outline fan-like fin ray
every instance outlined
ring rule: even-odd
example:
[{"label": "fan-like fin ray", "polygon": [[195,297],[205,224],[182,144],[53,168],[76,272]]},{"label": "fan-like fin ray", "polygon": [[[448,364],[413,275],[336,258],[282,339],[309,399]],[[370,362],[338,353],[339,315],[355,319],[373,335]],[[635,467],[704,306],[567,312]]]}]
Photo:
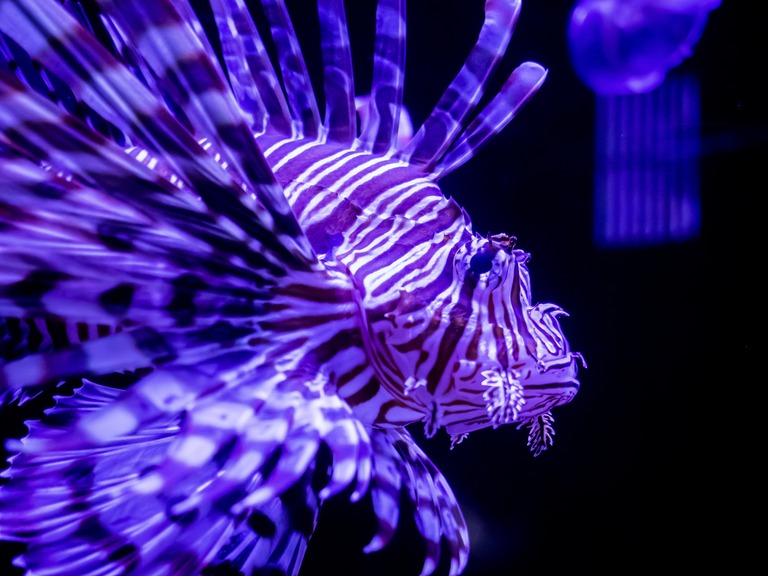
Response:
[{"label": "fan-like fin ray", "polygon": [[[192,30],[199,41],[209,60],[212,67],[220,78],[224,78],[224,73],[219,62],[218,56],[213,48],[202,24],[189,0],[169,0],[182,19]],[[110,6],[107,4],[113,0],[107,0],[105,6]],[[200,6],[196,2],[195,6]],[[104,0],[96,0],[101,2]]]},{"label": "fan-like fin ray", "polygon": [[[109,283],[163,280],[170,286],[181,283],[194,290],[194,272],[198,272],[200,290],[206,282],[220,284],[224,278],[245,289],[272,284],[275,276],[285,275],[284,270],[257,253],[234,254],[230,249],[240,247],[239,243],[221,232],[209,218],[179,203],[175,205],[172,198],[158,195],[165,211],[172,213],[181,231],[109,198],[102,206],[118,207],[114,211],[94,209],[88,201],[100,198],[96,191],[29,164],[14,164],[6,157],[1,171],[7,185],[0,193],[0,207],[12,217],[0,233],[8,247],[7,257],[1,264],[6,282],[13,278],[18,281],[32,273],[58,271],[76,279],[96,279],[95,287]],[[129,173],[123,183],[114,172],[106,176],[129,193],[142,190],[162,189]],[[159,203],[144,204],[126,194],[125,199],[143,208],[151,207],[161,212]],[[244,259],[253,269],[242,266]]]},{"label": "fan-like fin ray", "polygon": [[[14,73],[23,83],[54,102],[69,113],[81,119],[92,128],[103,135],[121,144],[125,144],[126,137],[116,126],[107,121],[86,103],[79,99],[68,85],[57,76],[48,72],[34,62],[29,55],[11,38],[0,32],[0,62],[4,62],[10,72],[12,68]],[[84,28],[95,34],[94,25],[88,18],[80,2],[67,1],[62,4]],[[117,47],[110,46],[116,53]],[[101,22],[96,22],[97,28]]]},{"label": "fan-like fin ray", "polygon": [[0,4],[0,18],[5,24],[4,28],[34,59],[43,62],[65,81],[103,116],[165,159],[173,171],[200,196],[208,208],[230,221],[229,228],[239,228],[241,236],[249,236],[272,247],[287,262],[303,266],[315,259],[276,183],[260,184],[253,189],[260,201],[251,198],[242,188],[244,184],[235,179],[217,163],[147,90],[141,83],[132,76],[86,31],[56,3],[3,0]]},{"label": "fan-like fin ray", "polygon": [[400,492],[402,485],[402,479],[400,467],[400,457],[393,444],[389,433],[384,430],[372,430],[371,441],[373,452],[373,468],[374,472],[371,483],[371,495],[374,512],[378,520],[378,528],[370,543],[363,549],[367,553],[373,552],[383,548],[390,542],[396,530],[399,519]]},{"label": "fan-like fin ray", "polygon": [[378,153],[393,149],[396,144],[402,110],[404,79],[406,32],[405,0],[380,0],[377,6],[372,89],[367,105],[368,111],[361,129],[360,142],[363,149]]},{"label": "fan-like fin ray", "polygon": [[[138,480],[141,470],[161,457],[179,430],[178,416],[174,415],[144,427],[140,433],[102,446],[97,450],[54,450],[38,455],[24,451],[13,457],[14,475],[2,494],[4,514],[13,514],[15,522],[2,521],[6,538],[26,541],[36,534],[21,559],[31,570],[42,569],[54,562],[59,573],[75,575],[120,573],[129,568],[148,575],[158,568],[167,574],[196,572],[212,557],[221,542],[230,533],[235,519],[221,513],[201,514],[200,522],[190,517],[172,517],[161,499],[146,496],[139,501],[131,488]],[[95,413],[115,400],[120,391],[86,381],[73,397],[59,399],[59,404],[46,415],[46,422],[31,425],[30,436],[40,439],[59,436],[65,424],[83,414]],[[175,487],[177,495],[187,493],[212,473],[209,469],[178,483]],[[20,442],[22,449],[30,440],[26,439]]]},{"label": "fan-like fin ray", "polygon": [[371,467],[370,460],[371,452],[369,435],[355,421],[351,409],[336,395],[327,395],[321,392],[297,394],[301,388],[290,387],[286,392],[274,392],[275,398],[268,401],[269,406],[284,406],[291,411],[287,420],[291,423],[286,438],[282,443],[282,451],[273,471],[232,510],[238,511],[248,507],[262,505],[275,495],[283,492],[300,477],[315,458],[322,441],[330,451],[332,469],[329,481],[319,494],[323,498],[330,497],[352,484],[357,498],[367,491]]},{"label": "fan-like fin ray", "polygon": [[433,171],[433,178],[440,179],[462,165],[473,156],[488,141],[501,131],[516,115],[525,104],[529,101],[542,85],[546,77],[546,70],[537,63],[527,62],[516,68],[495,97],[469,125],[460,138],[452,145]]},{"label": "fan-like fin ray", "polygon": [[[195,282],[203,292],[207,282],[221,285],[224,278],[238,284],[253,295],[252,288],[265,284],[266,277],[250,270],[235,262],[228,262],[209,243],[153,217],[99,191],[41,168],[24,159],[0,156],[0,176],[5,184],[0,191],[0,212],[7,222],[0,231],[5,257],[0,263],[1,276],[6,285],[34,276],[55,271],[72,285],[79,283],[85,294],[100,295],[88,289],[131,283],[149,282],[162,293],[171,290],[174,285],[186,284],[191,291]],[[197,223],[197,230],[204,239],[205,221]],[[211,223],[213,238],[221,234]],[[76,306],[71,312],[76,316],[82,311]],[[134,192],[141,189],[140,182],[133,187]],[[196,271],[198,278],[197,283],[192,279]],[[180,222],[189,231],[187,222]]]},{"label": "fan-like fin ray", "polygon": [[281,189],[257,146],[252,132],[244,120],[236,101],[226,86],[216,59],[210,56],[211,50],[207,42],[203,42],[190,24],[182,15],[192,10],[188,8],[180,14],[168,0],[157,0],[151,3],[122,0],[101,0],[101,5],[118,20],[169,93],[198,131],[197,137],[207,137],[214,145],[214,152],[220,154],[247,187],[252,189],[274,219],[276,228],[295,239],[304,239]]},{"label": "fan-like fin ray", "polygon": [[[23,559],[29,566],[41,566],[53,558],[71,573],[98,574],[98,566],[124,567],[126,561],[139,573],[198,573],[205,565],[279,569],[295,575],[317,521],[320,502],[316,492],[324,485],[335,493],[342,488],[342,477],[312,480],[321,441],[326,444],[332,467],[346,465],[337,455],[370,453],[370,449],[352,446],[369,440],[342,431],[352,417],[337,398],[320,395],[303,400],[296,388],[260,372],[251,385],[214,392],[219,384],[206,374],[221,374],[220,368],[154,371],[125,392],[87,382],[70,398],[62,398],[41,423],[31,423],[29,436],[8,446],[21,452],[13,457],[14,473],[0,500],[12,503],[0,516],[4,538],[33,541]],[[35,503],[10,522],[21,501]],[[187,407],[188,416],[181,420],[181,407]],[[274,427],[263,426],[273,414]],[[355,474],[342,475],[351,482]]]},{"label": "fan-like fin ray", "polygon": [[310,138],[316,137],[321,124],[315,95],[298,40],[285,4],[283,0],[263,0],[262,5],[269,24],[273,40],[277,50],[277,56],[290,109],[294,128],[294,136]]},{"label": "fan-like fin ray", "polygon": [[395,444],[395,448],[401,455],[401,471],[409,498],[414,508],[414,518],[417,528],[423,539],[425,550],[425,556],[421,576],[431,574],[439,563],[440,550],[441,524],[439,514],[434,495],[435,491],[434,485],[421,460],[423,453],[414,450],[415,445],[409,437],[399,439]]},{"label": "fan-like fin ray", "polygon": [[[193,324],[206,329],[218,322],[229,320],[240,321],[262,314],[265,309],[264,302],[269,299],[269,293],[229,291],[209,287],[195,280],[166,282],[134,275],[129,281],[122,278],[73,278],[65,272],[47,271],[35,264],[25,271],[23,257],[6,257],[0,268],[0,274],[7,283],[0,288],[0,314],[9,317],[52,317],[72,321],[113,326],[144,324],[160,328],[181,327]],[[66,258],[70,266],[72,258]]]},{"label": "fan-like fin ray", "polygon": [[479,101],[490,77],[501,59],[511,38],[513,29],[519,15],[521,4],[521,0],[486,0],[485,8],[486,16],[476,44],[471,51],[464,65],[442,96],[432,112],[410,142],[401,153],[401,157],[412,164],[421,166],[429,173],[464,127],[466,118],[473,110]]},{"label": "fan-like fin ray", "polygon": [[[136,162],[114,145],[7,75],[0,72],[0,100],[5,104],[0,111],[0,143],[5,143],[9,152],[3,154],[2,172],[7,184],[0,193],[9,224],[3,231],[13,252],[20,254],[28,253],[32,246],[13,230],[39,228],[28,240],[50,238],[52,252],[35,253],[38,263],[49,259],[47,271],[83,266],[82,275],[91,276],[98,269],[106,278],[113,263],[99,255],[111,254],[116,265],[151,254],[153,259],[143,258],[143,267],[150,275],[153,267],[158,278],[172,279],[174,269],[177,277],[208,268],[211,281],[227,269],[232,277],[240,276],[252,286],[271,282],[270,278],[285,275],[279,241],[264,230],[262,236],[268,245],[244,252],[239,239],[222,230],[220,217],[207,213],[205,206],[187,190],[181,190],[154,172]],[[63,241],[53,250],[53,233],[63,234],[69,229],[68,237],[78,242],[68,247]],[[30,160],[42,161],[57,168],[59,172],[38,168]],[[27,259],[17,274],[34,271],[34,261]],[[65,214],[78,215],[83,220],[61,221]],[[269,259],[266,247],[275,248],[280,254]],[[65,253],[79,256],[74,259],[56,259]],[[177,264],[165,270],[160,266],[163,262]],[[93,202],[100,199],[102,208],[94,208]],[[3,264],[7,269],[11,264],[9,259]],[[107,188],[111,194],[97,192]]]},{"label": "fan-like fin ray", "polygon": [[287,576],[297,576],[311,536],[317,523],[320,505],[314,486],[314,464],[298,482],[276,499],[250,512],[245,522],[239,525],[203,574],[230,573],[226,571],[238,570],[246,574],[283,574]]},{"label": "fan-like fin ray", "polygon": [[29,355],[23,358],[8,363],[0,367],[0,388],[19,388],[44,384],[64,378],[104,374],[112,372],[120,372],[162,364],[174,359],[177,355],[171,343],[157,331],[147,328],[139,328],[125,331],[67,348],[46,353]]},{"label": "fan-like fin ray", "polygon": [[425,558],[422,575],[431,574],[439,563],[441,538],[446,541],[450,558],[450,576],[457,576],[466,568],[469,548],[468,532],[462,513],[446,480],[405,429],[396,428],[378,431],[373,435],[374,465],[376,472],[372,486],[374,509],[379,519],[379,530],[365,550],[369,552],[379,549],[389,541],[397,525],[400,482],[407,489],[409,497],[414,507],[414,518],[417,527],[425,542]]},{"label": "fan-like fin ray", "polygon": [[324,63],[325,114],[324,127],[329,140],[350,145],[356,136],[357,129],[356,124],[355,96],[351,52],[343,0],[319,0],[318,5],[321,33],[322,54]]},{"label": "fan-like fin ray", "polygon": [[[161,0],[148,4],[129,1],[113,2],[101,0],[100,4],[118,25],[127,43],[134,48],[150,69],[170,106],[171,113],[183,111],[183,124],[198,141],[204,138],[213,142],[221,163],[228,165],[241,181],[255,185],[271,183],[273,179],[260,156],[236,103],[225,86],[220,67],[199,23],[186,3],[169,0]],[[247,173],[243,160],[249,161],[263,171]]]},{"label": "fan-like fin ray", "polygon": [[250,120],[252,128],[257,134],[268,130],[287,136],[291,136],[291,118],[287,103],[278,78],[256,26],[243,0],[211,0],[211,6],[221,39],[223,55],[233,92],[242,110]]}]

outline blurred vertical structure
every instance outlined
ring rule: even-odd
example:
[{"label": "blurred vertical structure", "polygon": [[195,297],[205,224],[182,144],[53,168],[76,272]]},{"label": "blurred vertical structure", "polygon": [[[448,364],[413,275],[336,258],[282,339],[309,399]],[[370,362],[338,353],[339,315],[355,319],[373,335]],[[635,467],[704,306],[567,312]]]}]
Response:
[{"label": "blurred vertical structure", "polygon": [[701,211],[699,191],[700,121],[699,87],[695,78],[683,75],[668,77],[657,89],[640,94],[598,96],[596,100],[596,127],[594,221],[594,242],[601,248],[638,246],[694,239],[700,231]]}]

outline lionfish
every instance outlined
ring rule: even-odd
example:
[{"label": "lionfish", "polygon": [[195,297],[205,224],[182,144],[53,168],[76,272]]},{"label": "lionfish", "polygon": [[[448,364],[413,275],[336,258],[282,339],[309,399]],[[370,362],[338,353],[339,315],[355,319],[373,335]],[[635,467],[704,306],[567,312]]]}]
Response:
[{"label": "lionfish", "polygon": [[558,322],[560,307],[532,302],[526,254],[509,234],[478,235],[465,211],[436,185],[504,127],[544,82],[546,69],[530,61],[520,65],[480,111],[479,103],[512,35],[521,8],[519,0],[486,0],[484,23],[465,63],[418,131],[404,135],[405,0],[377,1],[371,91],[357,99],[343,0],[317,0],[324,89],[315,94],[285,0],[213,0],[203,5],[177,0],[0,0],[0,246],[0,307],[3,362],[0,377],[6,410],[48,390],[54,402],[22,439],[9,440],[10,463],[0,495],[0,538],[27,544],[14,563],[31,574],[140,575],[243,573],[297,574],[324,502],[335,495],[369,499],[379,526],[365,552],[377,551],[390,542],[399,521],[399,493],[406,492],[425,552],[422,575],[434,573],[442,550],[449,557],[452,576],[466,570],[469,542],[467,527],[449,484],[408,432],[408,426],[420,422],[429,438],[443,427],[455,445],[475,430],[512,423],[528,430],[528,442],[535,455],[552,444],[552,408],[569,402],[577,391],[579,354],[571,352]]}]

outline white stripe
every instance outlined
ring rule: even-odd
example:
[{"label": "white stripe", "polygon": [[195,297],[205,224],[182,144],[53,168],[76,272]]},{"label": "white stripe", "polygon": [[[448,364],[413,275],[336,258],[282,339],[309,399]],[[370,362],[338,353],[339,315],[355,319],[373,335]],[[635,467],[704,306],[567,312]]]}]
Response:
[{"label": "white stripe", "polygon": [[[291,188],[301,186],[302,190],[307,190],[312,187],[317,185],[322,179],[335,171],[339,169],[352,160],[360,156],[369,155],[365,152],[351,153],[347,150],[343,150],[344,154],[350,154],[336,162],[322,171],[309,181],[304,183],[300,182],[291,186],[287,192],[289,196],[293,196]],[[311,200],[303,207],[297,217],[300,221],[304,220],[303,215],[310,212],[318,204],[327,197],[326,194],[315,194]],[[302,225],[306,228],[308,223],[302,221]],[[334,206],[338,204],[338,201],[330,203]],[[333,156],[338,158],[338,155]]]},{"label": "white stripe", "polygon": [[309,181],[310,175],[317,170],[330,163],[333,162],[347,154],[352,154],[351,150],[345,149],[330,156],[322,158],[309,166],[299,175],[292,179],[292,182],[286,188],[285,193],[290,201],[296,202],[301,193],[311,188],[317,181]]},{"label": "white stripe", "polygon": [[[327,187],[329,192],[338,192],[337,197],[325,206],[326,213],[329,213],[344,201],[348,199],[351,195],[359,186],[376,178],[397,167],[385,159],[377,157],[358,166],[336,181]],[[356,180],[346,187],[340,190],[342,184],[350,180],[362,172],[382,163],[384,163],[384,165],[372,171]],[[326,197],[324,196],[316,195],[308,205],[303,208],[301,213],[304,214],[308,212],[310,207],[314,207]],[[305,227],[323,220],[314,213],[304,220]],[[322,176],[330,173],[331,167],[320,175]]]},{"label": "white stripe", "polygon": [[[305,144],[296,148],[285,156],[276,164],[272,167],[272,171],[275,172],[279,171],[288,162],[292,160],[306,151],[314,147],[321,146],[319,142],[313,140],[308,142]],[[277,148],[273,147],[271,150]]]},{"label": "white stripe", "polygon": [[[378,156],[374,156],[369,160],[351,170],[345,175],[328,186],[329,191],[339,192],[342,186],[361,173],[379,164],[385,163],[383,166],[371,172],[355,181],[340,192],[340,197],[347,197],[362,184],[369,181],[378,176],[387,172],[395,167],[392,163]],[[365,153],[367,156],[371,153]]]},{"label": "white stripe", "polygon": [[400,236],[409,230],[413,227],[412,223],[402,219],[396,219],[395,224],[395,229],[391,230],[387,233],[382,235],[371,244],[365,248],[365,252],[360,252],[361,256],[355,258],[354,262],[349,263],[349,269],[352,274],[356,274],[360,268],[372,261],[383,254],[400,240]]},{"label": "white stripe", "polygon": [[421,199],[414,205],[406,211],[403,215],[404,218],[413,220],[418,213],[423,211],[427,208],[431,206],[435,206],[434,210],[422,216],[422,220],[423,222],[426,216],[427,220],[434,213],[439,211],[439,206],[434,205],[442,203],[440,198],[432,197],[426,197]]},{"label": "white stripe", "polygon": [[[433,282],[444,273],[445,268],[453,263],[448,261],[453,244],[453,241],[437,248],[427,264],[421,269],[415,268],[398,280],[387,293],[392,294],[397,294],[402,290],[407,289],[409,284],[427,285]],[[451,232],[458,230],[462,226],[457,226]],[[446,234],[451,234],[447,231]]]},{"label": "white stripe", "polygon": [[267,158],[276,151],[280,148],[287,144],[296,141],[292,138],[288,138],[279,141],[271,146],[270,148],[263,152],[264,157]]}]

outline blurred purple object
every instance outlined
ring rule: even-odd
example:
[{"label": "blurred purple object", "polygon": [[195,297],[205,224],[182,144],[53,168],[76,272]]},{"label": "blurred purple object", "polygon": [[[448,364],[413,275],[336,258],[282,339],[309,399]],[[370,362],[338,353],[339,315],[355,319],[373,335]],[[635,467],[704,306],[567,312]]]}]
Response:
[{"label": "blurred purple object", "polygon": [[700,146],[700,99],[698,82],[690,76],[673,73],[658,89],[651,93],[596,97],[596,144],[594,240],[600,248],[623,248],[648,246],[671,242],[683,242],[697,237],[700,231],[701,217],[699,170]]},{"label": "blurred purple object", "polygon": [[580,0],[572,10],[568,26],[568,40],[572,63],[579,78],[597,94],[606,96],[649,92],[661,84],[669,70],[677,66],[690,56],[704,29],[709,13],[720,5],[721,0]]}]

